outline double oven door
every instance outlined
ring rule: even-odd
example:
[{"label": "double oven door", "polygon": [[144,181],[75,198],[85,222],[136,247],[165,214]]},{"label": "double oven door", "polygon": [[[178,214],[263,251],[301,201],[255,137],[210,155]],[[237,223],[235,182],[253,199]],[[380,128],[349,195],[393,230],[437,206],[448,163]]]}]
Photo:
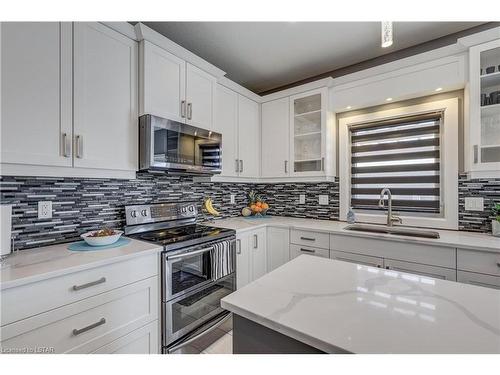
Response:
[{"label": "double oven door", "polygon": [[[226,311],[220,307],[220,300],[234,291],[236,286],[235,271],[235,242],[234,237],[211,243],[203,244],[171,252],[163,252],[162,257],[162,339],[164,347],[170,345],[195,330],[199,330],[200,326],[216,318]],[[221,268],[226,272],[221,272]]]}]

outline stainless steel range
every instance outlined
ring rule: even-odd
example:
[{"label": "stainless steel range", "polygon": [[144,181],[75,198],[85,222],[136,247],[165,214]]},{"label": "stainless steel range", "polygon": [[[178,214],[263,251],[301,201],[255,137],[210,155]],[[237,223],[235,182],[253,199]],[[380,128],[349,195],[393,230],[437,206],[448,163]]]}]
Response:
[{"label": "stainless steel range", "polygon": [[163,353],[174,353],[216,328],[230,317],[230,313],[220,307],[220,300],[234,291],[236,286],[235,259],[235,234],[233,230],[218,228],[196,224],[197,211],[195,203],[166,203],[162,204],[127,206],[125,234],[140,240],[162,245],[164,249],[161,254],[161,293],[162,341]]}]

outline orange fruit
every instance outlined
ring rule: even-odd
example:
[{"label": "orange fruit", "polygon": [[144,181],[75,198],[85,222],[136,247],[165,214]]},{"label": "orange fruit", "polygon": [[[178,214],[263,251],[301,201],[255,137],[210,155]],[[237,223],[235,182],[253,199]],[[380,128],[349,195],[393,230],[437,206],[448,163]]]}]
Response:
[{"label": "orange fruit", "polygon": [[261,203],[260,201],[256,203],[257,208],[258,207],[261,207],[262,203],[262,201]]},{"label": "orange fruit", "polygon": [[261,207],[264,209],[268,209],[269,207],[270,206],[266,203],[263,203]]},{"label": "orange fruit", "polygon": [[262,208],[260,207],[256,207],[256,212],[261,212],[262,210]]},{"label": "orange fruit", "polygon": [[253,203],[250,207],[250,208],[252,211],[256,211],[257,206],[254,204]]}]

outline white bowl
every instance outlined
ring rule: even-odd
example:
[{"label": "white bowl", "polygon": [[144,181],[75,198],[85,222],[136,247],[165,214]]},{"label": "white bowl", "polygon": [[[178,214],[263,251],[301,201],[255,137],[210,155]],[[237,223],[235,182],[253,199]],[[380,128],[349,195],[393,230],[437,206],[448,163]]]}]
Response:
[{"label": "white bowl", "polygon": [[92,231],[82,234],[81,237],[88,245],[93,246],[103,246],[112,244],[116,242],[120,238],[123,233],[123,231],[121,231],[115,230],[115,234],[107,236],[94,237],[90,236],[99,231]]}]

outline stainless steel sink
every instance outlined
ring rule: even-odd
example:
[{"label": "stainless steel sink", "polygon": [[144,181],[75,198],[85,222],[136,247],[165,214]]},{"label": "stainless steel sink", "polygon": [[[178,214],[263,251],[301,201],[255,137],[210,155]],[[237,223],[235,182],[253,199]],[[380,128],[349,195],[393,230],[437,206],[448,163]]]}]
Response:
[{"label": "stainless steel sink", "polygon": [[380,233],[394,235],[409,236],[413,237],[430,238],[436,239],[440,237],[438,232],[416,229],[396,227],[381,226],[377,225],[359,224],[353,224],[345,227],[344,229],[346,230],[363,232]]}]

